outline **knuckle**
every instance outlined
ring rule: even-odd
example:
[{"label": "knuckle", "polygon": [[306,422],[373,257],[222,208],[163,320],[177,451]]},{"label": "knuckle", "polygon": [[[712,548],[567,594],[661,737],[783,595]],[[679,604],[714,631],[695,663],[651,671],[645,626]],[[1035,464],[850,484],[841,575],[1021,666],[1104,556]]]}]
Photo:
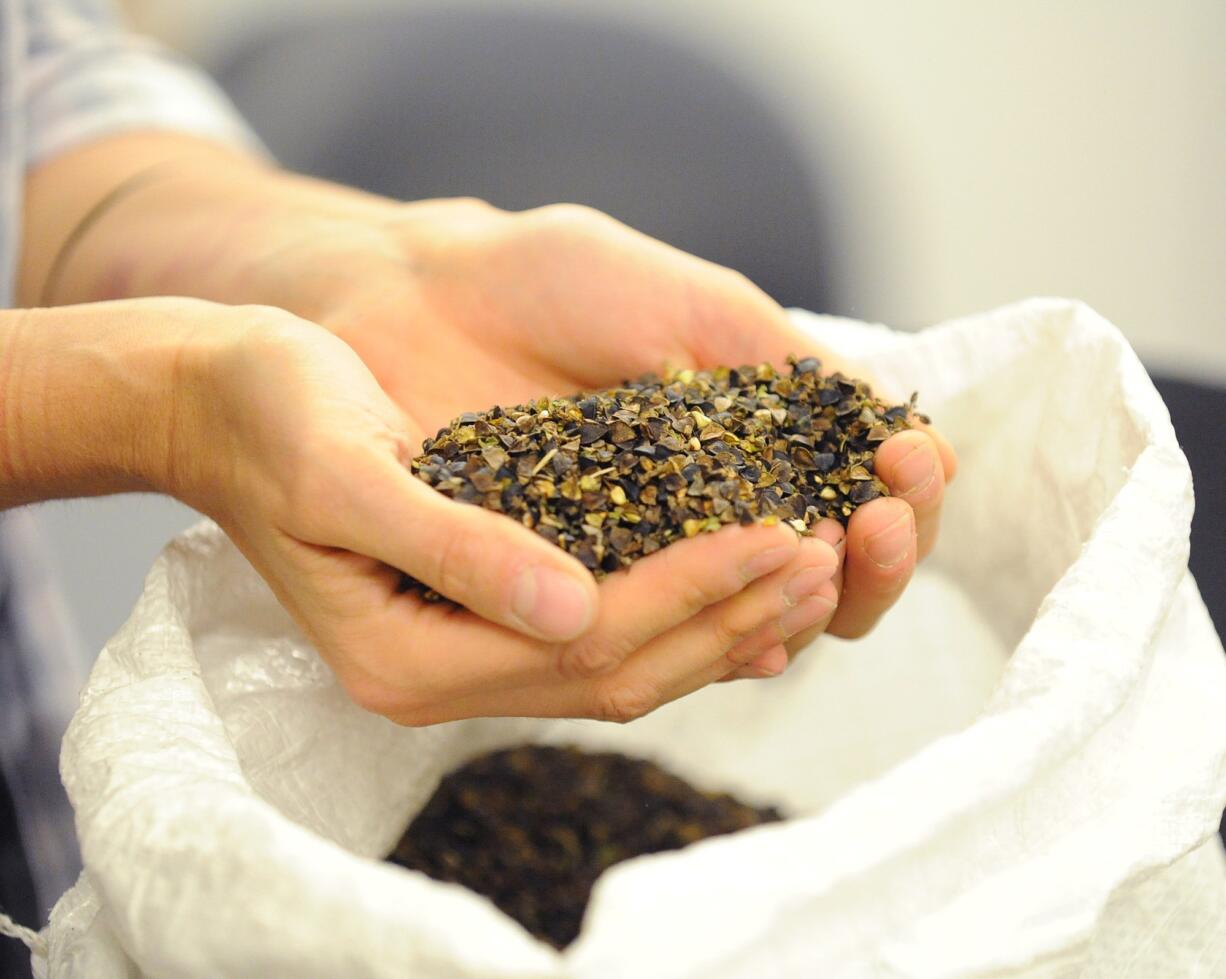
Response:
[{"label": "knuckle", "polygon": [[539,219],[550,226],[569,231],[584,231],[597,227],[610,220],[604,213],[590,206],[566,202],[546,205],[537,209],[536,213]]},{"label": "knuckle", "polygon": [[660,694],[649,685],[621,681],[600,686],[595,699],[595,710],[593,715],[596,719],[620,723],[627,723],[643,717],[658,707],[661,702]]},{"label": "knuckle", "polygon": [[731,603],[729,608],[720,610],[718,614],[712,616],[709,634],[716,648],[728,649],[736,645],[752,633],[761,622],[761,616],[753,609],[746,606],[742,603]]},{"label": "knuckle", "polygon": [[717,598],[709,581],[700,578],[682,577],[677,582],[677,596],[684,608],[696,612],[710,605]]},{"label": "knuckle", "polygon": [[730,668],[734,669],[745,665],[752,661],[758,654],[764,651],[761,647],[765,644],[761,642],[744,642],[734,645],[725,652],[725,658]]},{"label": "knuckle", "polygon": [[311,332],[309,325],[297,316],[277,307],[262,305],[246,305],[233,308],[232,313],[243,325],[252,328],[245,334],[245,339],[254,349],[264,349],[275,354],[282,354],[288,350],[296,352],[302,342],[305,333]]},{"label": "knuckle", "polygon": [[747,275],[740,271],[735,269],[725,267],[723,270],[724,277],[729,289],[750,292],[756,295],[762,293],[759,288]]},{"label": "knuckle", "polygon": [[597,634],[586,638],[582,641],[564,649],[560,661],[560,671],[565,678],[590,678],[609,673],[623,662],[632,650],[625,639],[607,634]]},{"label": "knuckle", "polygon": [[587,205],[571,202],[559,202],[546,205],[541,209],[543,213],[554,219],[565,221],[584,221],[589,220],[602,213]]},{"label": "knuckle", "polygon": [[660,553],[663,560],[666,580],[672,582],[670,603],[678,603],[693,614],[710,605],[724,595],[718,575],[713,573],[709,562],[698,568],[687,565],[679,555],[679,547],[664,548]]},{"label": "knuckle", "polygon": [[458,209],[479,214],[485,214],[494,212],[498,210],[495,206],[482,198],[474,196],[464,196],[451,199],[451,203]]}]

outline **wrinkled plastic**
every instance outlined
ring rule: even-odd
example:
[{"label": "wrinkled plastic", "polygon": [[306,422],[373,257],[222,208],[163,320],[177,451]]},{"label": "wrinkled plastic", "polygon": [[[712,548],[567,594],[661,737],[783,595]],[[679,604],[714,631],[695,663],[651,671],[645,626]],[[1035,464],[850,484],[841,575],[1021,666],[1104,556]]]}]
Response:
[{"label": "wrinkled plastic", "polygon": [[[202,525],[173,543],[153,568],[132,618],[102,652],[63,746],[62,771],[74,808],[87,871],[55,908],[36,969],[57,979],[136,977],[396,977],[651,977],[657,979],[953,977],[1208,977],[1226,974],[1226,863],[1214,832],[1226,797],[1226,659],[1186,567],[1192,496],[1189,472],[1158,396],[1120,334],[1083,305],[1033,301],[910,335],[802,313],[796,319],[833,349],[869,363],[882,388],[899,397],[914,389],[960,453],[961,471],[948,496],[941,545],[880,629],[859,643],[819,639],[781,679],[714,686],[628,726],[493,719],[406,730],[355,709],[254,572],[214,526]],[[562,954],[538,942],[479,896],[379,862],[448,768],[481,751],[528,738],[605,746],[654,757],[698,783],[785,806],[790,821],[619,865],[599,881],[580,939]]]}]

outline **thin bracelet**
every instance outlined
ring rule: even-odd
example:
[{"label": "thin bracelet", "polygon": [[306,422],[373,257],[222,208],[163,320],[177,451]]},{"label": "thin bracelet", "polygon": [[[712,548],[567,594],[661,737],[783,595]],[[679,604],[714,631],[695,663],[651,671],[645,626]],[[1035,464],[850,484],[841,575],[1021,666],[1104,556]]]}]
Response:
[{"label": "thin bracelet", "polygon": [[95,203],[69,234],[61,246],[51,266],[39,300],[40,308],[52,305],[51,301],[69,260],[77,246],[88,231],[118,202],[163,176],[167,167],[181,160],[176,159],[160,161],[126,178]]}]

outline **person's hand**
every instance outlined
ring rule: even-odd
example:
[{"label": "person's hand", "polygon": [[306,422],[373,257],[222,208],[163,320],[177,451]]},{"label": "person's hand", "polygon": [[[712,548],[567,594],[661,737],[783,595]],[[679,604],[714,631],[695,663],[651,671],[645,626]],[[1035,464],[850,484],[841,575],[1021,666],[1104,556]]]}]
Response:
[{"label": "person's hand", "polygon": [[[514,715],[632,719],[755,661],[758,676],[786,665],[784,639],[828,620],[835,608],[836,533],[802,541],[788,526],[730,527],[675,544],[596,584],[586,569],[563,551],[506,517],[444,498],[410,473],[406,464],[422,439],[421,421],[393,403],[351,348],[315,325],[269,307],[223,307],[188,300],[143,300],[96,306],[114,316],[175,322],[189,335],[175,358],[175,398],[166,420],[166,461],[150,481],[214,517],[270,585],[358,704],[404,724],[425,724],[473,716]],[[401,569],[463,604],[468,610],[428,602],[398,589]]]},{"label": "person's hand", "polygon": [[[794,328],[779,306],[740,275],[664,245],[587,208],[561,204],[513,215],[472,200],[404,204],[384,224],[394,243],[378,260],[352,264],[345,256],[366,254],[366,245],[339,237],[321,248],[287,249],[290,259],[315,270],[312,283],[334,277],[341,283],[311,315],[344,339],[363,357],[384,389],[430,431],[464,411],[609,385],[668,364],[706,367],[782,360],[789,353],[818,355],[826,367],[864,376],[864,369],[840,362]],[[842,597],[826,631],[845,638],[865,635],[901,594],[917,561],[935,545],[945,485],[956,472],[955,453],[935,430],[918,422],[916,429],[893,436],[877,451],[876,470],[893,494],[857,509],[843,542],[841,529],[823,528],[823,534],[847,556],[834,582]],[[812,629],[788,644],[793,651],[814,637]]]},{"label": "person's hand", "polygon": [[[821,356],[826,367],[872,378],[864,369],[838,362],[793,329],[779,307],[739,275],[667,247],[588,209],[560,205],[511,215],[473,201],[395,202],[267,168],[209,144],[168,134],[130,134],[90,144],[38,167],[26,184],[27,211],[21,280],[23,296],[62,301],[121,296],[191,294],[233,303],[256,302],[279,306],[324,325],[348,341],[419,428],[428,433],[462,411],[609,384],[671,362],[699,366],[781,360],[789,352]],[[865,634],[902,592],[914,566],[935,542],[945,483],[954,475],[955,455],[936,431],[922,427],[889,439],[878,452],[876,468],[894,494],[856,510],[843,545],[847,559],[833,583],[843,591],[828,632],[849,638]],[[117,199],[113,188],[126,179],[139,182]],[[96,201],[109,193],[113,202],[99,218]],[[842,532],[826,527],[821,535],[837,542]],[[810,637],[807,633],[787,643],[793,650]],[[89,224],[84,236],[71,229]]]}]

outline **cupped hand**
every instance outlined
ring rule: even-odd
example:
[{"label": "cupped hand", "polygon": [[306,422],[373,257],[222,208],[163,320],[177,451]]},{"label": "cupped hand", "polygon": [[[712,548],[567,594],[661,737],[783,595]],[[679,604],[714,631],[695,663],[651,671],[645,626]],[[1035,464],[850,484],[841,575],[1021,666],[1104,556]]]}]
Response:
[{"label": "cupped hand", "polygon": [[[482,630],[498,630],[494,659],[513,642],[531,642],[534,670],[549,643],[559,672],[623,672],[664,632],[739,603],[764,580],[731,596],[738,550],[787,531],[753,528],[677,544],[597,588],[569,557],[499,516],[445,503],[406,478],[404,463],[426,435],[463,411],[600,386],[662,366],[781,361],[790,352],[821,355],[828,369],[845,367],[793,329],[779,307],[739,275],[674,250],[589,209],[559,205],[512,215],[473,201],[394,202],[286,173],[194,140],[140,133],[91,142],[37,168],[27,180],[22,295],[88,303],[101,298],[190,294],[229,303],[264,302],[324,325],[349,346],[269,309],[199,312],[218,352],[217,393],[196,415],[228,454],[202,450],[184,474],[207,462],[217,475],[181,486],[226,527],[271,581],[349,686],[390,714],[426,716],[410,685],[424,656],[429,675],[453,650],[410,641],[418,625],[459,649]],[[800,571],[806,558],[847,555],[839,570],[809,599],[739,640],[725,670],[736,675],[770,675],[786,665],[791,632],[810,603],[822,605],[830,632],[848,637],[865,633],[899,594],[916,560],[932,546],[954,455],[935,431],[895,436],[880,449],[876,467],[895,495],[858,509],[848,529],[823,525],[774,576]],[[406,608],[386,586],[397,573],[405,570],[472,609]],[[473,690],[438,679],[417,688],[462,705]],[[217,326],[234,318],[263,325],[237,345]],[[614,698],[645,705],[681,688],[655,673],[651,696]],[[636,616],[659,629],[632,651],[625,633]],[[595,701],[591,685],[569,689],[566,709],[581,713]],[[674,561],[714,547],[709,572]],[[135,174],[155,174],[116,199],[112,192]],[[531,703],[561,711],[556,699],[532,697]],[[657,605],[672,615],[639,613]]]},{"label": "cupped hand", "polygon": [[[448,500],[411,475],[406,464],[423,436],[411,399],[404,409],[393,403],[352,348],[317,326],[270,307],[222,307],[186,300],[143,300],[123,305],[197,324],[178,359],[170,446],[161,486],[215,518],[271,586],[357,703],[404,724],[426,724],[473,716],[516,715],[632,719],[765,656],[754,670],[779,670],[786,661],[783,641],[830,618],[839,558],[827,539],[800,540],[787,526],[732,527],[670,546],[597,584],[577,560],[500,514]],[[401,569],[467,606],[433,604],[398,589]]]},{"label": "cupped hand", "polygon": [[[519,213],[504,212],[474,200],[446,200],[402,205],[386,223],[393,240],[392,260],[369,263],[344,275],[326,305],[312,316],[346,340],[368,364],[383,388],[430,432],[464,411],[613,384],[669,364],[706,367],[770,361],[780,365],[788,353],[820,356],[825,367],[865,377],[867,372],[832,355],[795,328],[780,307],[741,275],[669,247],[586,207],[557,205]],[[857,509],[845,535],[827,527],[822,534],[846,556],[834,580],[838,609],[825,628],[834,635],[852,638],[866,634],[903,591],[918,560],[935,546],[945,486],[957,470],[954,452],[936,430],[917,421],[915,429],[893,436],[878,449],[875,469],[893,494]],[[775,652],[736,674],[749,677],[779,666],[783,652]],[[788,644],[792,649],[812,638],[812,631]]]}]

